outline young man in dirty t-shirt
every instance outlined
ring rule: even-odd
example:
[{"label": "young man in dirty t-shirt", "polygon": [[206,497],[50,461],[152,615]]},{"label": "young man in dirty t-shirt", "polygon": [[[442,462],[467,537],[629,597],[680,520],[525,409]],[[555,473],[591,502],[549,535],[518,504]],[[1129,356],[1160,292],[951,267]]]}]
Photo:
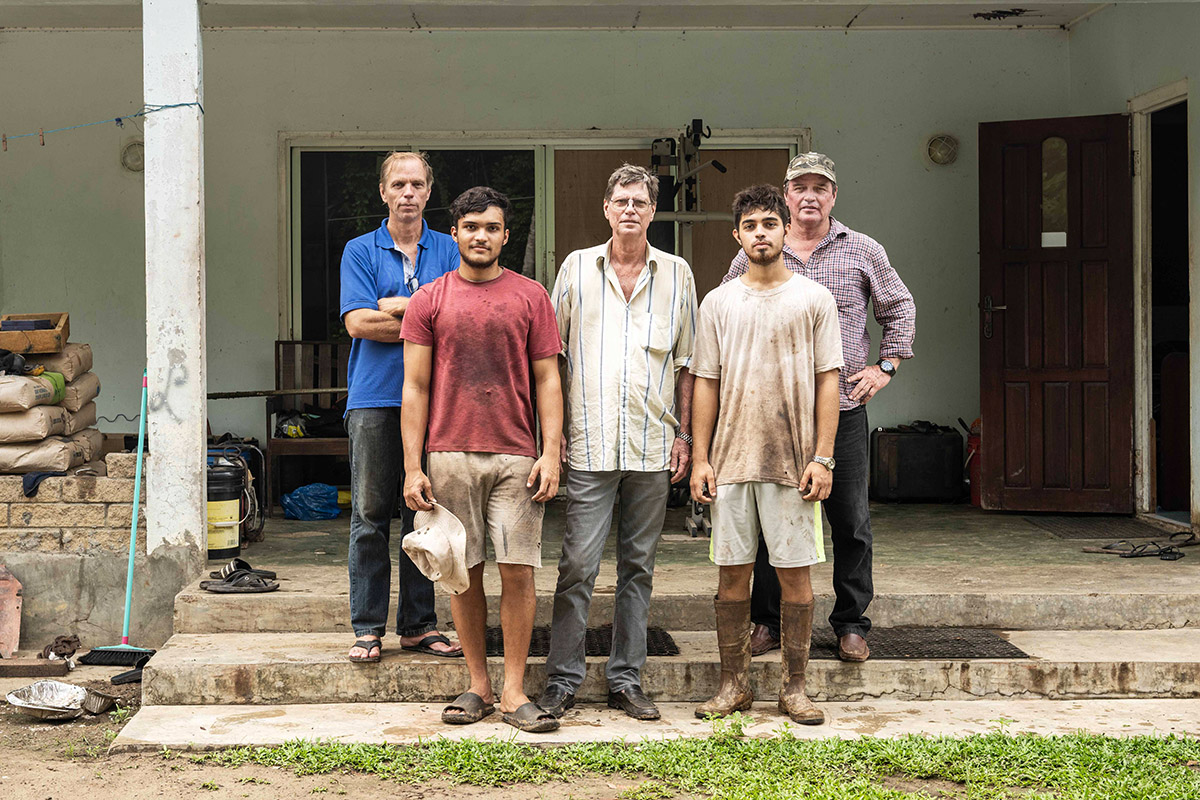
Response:
[{"label": "young man in dirty t-shirt", "polygon": [[691,481],[693,499],[713,505],[712,559],[719,567],[719,587],[715,603],[722,678],[717,695],[697,708],[696,716],[725,715],[749,708],[754,698],[747,677],[750,659],[750,584],[761,530],[782,588],[783,679],[778,708],[801,724],[821,724],[825,717],[805,694],[805,678],[813,621],[813,597],[808,567],[824,560],[818,502],[828,496],[835,464],[832,455],[839,415],[838,375],[843,363],[836,304],[828,289],[785,268],[781,254],[790,213],[778,188],[763,185],[746,188],[734,199],[735,237],[751,261],[747,274],[712,291],[701,304],[691,371],[696,377],[693,401],[694,462]]}]

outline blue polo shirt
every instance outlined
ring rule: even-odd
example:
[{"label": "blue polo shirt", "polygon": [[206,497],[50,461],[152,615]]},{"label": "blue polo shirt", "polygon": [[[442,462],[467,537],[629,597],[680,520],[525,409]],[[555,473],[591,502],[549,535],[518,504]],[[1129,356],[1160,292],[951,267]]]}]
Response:
[{"label": "blue polo shirt", "polygon": [[[396,249],[385,219],[379,229],[349,241],[344,250],[340,268],[341,278],[340,314],[343,318],[350,311],[364,308],[378,310],[378,299],[385,297],[411,297],[409,276],[415,276],[417,286],[424,285],[458,267],[460,255],[455,241],[448,235],[433,231],[423,222],[416,263],[412,264],[400,250]],[[400,407],[403,382],[403,342],[389,343],[353,338],[348,370],[348,408]]]}]

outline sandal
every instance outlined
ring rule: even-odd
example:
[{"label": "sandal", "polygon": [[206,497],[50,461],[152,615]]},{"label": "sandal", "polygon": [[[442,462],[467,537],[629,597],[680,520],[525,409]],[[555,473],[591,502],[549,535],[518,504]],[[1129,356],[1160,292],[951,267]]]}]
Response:
[{"label": "sandal", "polygon": [[[357,647],[366,651],[368,655],[363,657],[357,657],[348,655],[348,660],[355,663],[375,663],[381,661],[382,652],[380,639],[359,639],[354,642],[352,648]],[[374,656],[370,655],[373,650],[378,651]]]},{"label": "sandal", "polygon": [[402,645],[401,649],[405,651],[415,652],[443,657],[454,658],[463,657],[463,653],[461,649],[457,651],[447,652],[434,649],[431,645],[434,643],[442,643],[451,647],[453,643],[445,636],[441,634],[430,634],[421,639],[416,645]]},{"label": "sandal", "polygon": [[247,572],[269,580],[274,580],[277,576],[276,572],[272,571],[253,568],[247,561],[239,557],[232,560],[218,571],[214,571],[210,573],[210,577],[216,579],[226,579],[234,573],[240,571]]},{"label": "sandal", "polygon": [[478,722],[496,711],[494,703],[485,703],[481,697],[475,693],[468,691],[460,695],[442,710],[441,719],[443,723],[454,725],[464,725]]},{"label": "sandal", "polygon": [[1120,540],[1103,546],[1086,546],[1082,548],[1082,552],[1117,555],[1121,555],[1132,551],[1135,547],[1129,540]]},{"label": "sandal", "polygon": [[504,722],[524,732],[538,733],[554,731],[560,727],[559,720],[532,702],[527,702],[512,712],[505,712],[502,717]]},{"label": "sandal", "polygon": [[262,593],[269,592],[279,589],[280,583],[273,581],[269,581],[260,576],[242,571],[235,571],[227,579],[218,581],[214,580],[200,582],[200,589],[215,593]]}]

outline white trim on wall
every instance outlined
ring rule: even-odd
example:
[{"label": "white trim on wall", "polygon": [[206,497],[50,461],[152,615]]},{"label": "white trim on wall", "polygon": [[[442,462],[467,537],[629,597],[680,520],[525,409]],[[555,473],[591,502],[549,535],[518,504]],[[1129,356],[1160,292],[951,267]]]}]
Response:
[{"label": "white trim on wall", "polygon": [[[1152,412],[1152,306],[1151,243],[1152,239],[1150,113],[1187,100],[1187,79],[1182,79],[1129,99],[1127,106],[1131,116],[1131,130],[1133,198],[1134,339],[1134,484],[1135,507],[1138,513],[1153,513],[1153,444],[1150,434]],[[1198,482],[1196,446],[1192,445],[1192,517],[1194,522],[1200,512],[1196,499]],[[1194,438],[1197,423],[1196,400],[1199,376],[1193,366],[1190,382],[1193,397],[1190,427]],[[1197,349],[1197,313],[1198,303],[1192,297],[1189,351]]]}]

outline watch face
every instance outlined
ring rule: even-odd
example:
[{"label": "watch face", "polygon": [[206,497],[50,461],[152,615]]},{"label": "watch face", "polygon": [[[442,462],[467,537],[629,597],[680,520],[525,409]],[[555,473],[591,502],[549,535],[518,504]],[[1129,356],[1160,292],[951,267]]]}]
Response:
[{"label": "watch face", "polygon": [[890,361],[886,360],[882,360],[879,365],[882,371],[886,374],[890,375],[894,374],[895,370],[894,365]]}]

